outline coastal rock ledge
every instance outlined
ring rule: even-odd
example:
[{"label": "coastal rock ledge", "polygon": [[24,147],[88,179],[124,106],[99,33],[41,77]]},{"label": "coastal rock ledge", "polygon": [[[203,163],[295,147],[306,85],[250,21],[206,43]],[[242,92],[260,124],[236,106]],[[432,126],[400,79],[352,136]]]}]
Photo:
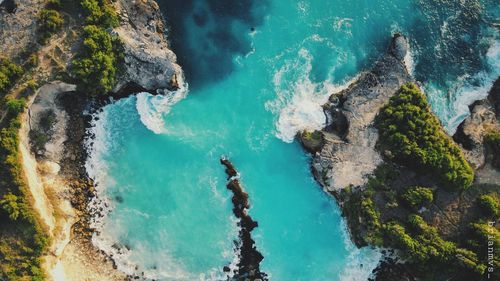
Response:
[{"label": "coastal rock ledge", "polygon": [[[317,147],[305,147],[308,151],[313,152],[312,169],[316,180],[328,191],[334,191],[351,185],[360,186],[367,182],[367,178],[382,161],[382,157],[375,147],[379,135],[374,125],[374,120],[378,112],[401,87],[412,80],[404,61],[408,53],[408,42],[403,35],[395,34],[387,53],[379,59],[371,70],[362,73],[359,78],[346,89],[340,92],[331,95],[328,102],[323,106],[327,121],[327,126],[320,131],[312,133],[303,133],[299,136],[303,144],[317,143]],[[311,142],[312,136],[319,141]]]},{"label": "coastal rock ledge", "polygon": [[153,91],[159,89],[165,89],[174,90],[179,87],[179,80],[182,79],[182,69],[176,62],[176,55],[169,48],[169,44],[167,40],[163,18],[157,2],[153,0],[121,0],[116,2],[117,11],[120,17],[120,26],[114,29],[119,36],[123,43],[124,51],[124,68],[122,74],[112,92],[119,92],[128,86],[139,87],[147,91]]}]

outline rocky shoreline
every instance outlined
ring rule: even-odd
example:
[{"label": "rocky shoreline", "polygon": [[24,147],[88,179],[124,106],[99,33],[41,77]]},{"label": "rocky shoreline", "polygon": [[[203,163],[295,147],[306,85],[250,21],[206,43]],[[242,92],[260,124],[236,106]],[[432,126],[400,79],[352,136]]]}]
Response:
[{"label": "rocky shoreline", "polygon": [[[251,233],[258,225],[247,212],[250,207],[248,199],[249,197],[242,186],[239,179],[239,175],[234,166],[228,159],[223,157],[220,161],[225,168],[228,179],[227,187],[233,194],[232,200],[233,206],[233,214],[239,219],[238,226],[240,227],[239,234],[239,241],[235,242],[238,249],[239,260],[237,265],[237,269],[233,272],[234,276],[231,280],[242,281],[264,281],[268,280],[266,273],[260,271],[260,263],[264,258],[260,252],[256,249],[255,242],[252,238]],[[225,267],[224,269],[225,273],[230,271],[230,267]]]},{"label": "rocky shoreline", "polygon": [[408,52],[408,43],[402,35],[396,34],[393,39],[387,54],[377,61],[374,67],[369,71],[362,73],[358,79],[346,89],[330,96],[329,100],[323,107],[327,120],[327,124],[323,130],[310,133],[304,132],[298,136],[306,150],[313,153],[312,168],[313,174],[316,179],[325,190],[331,192],[341,189],[350,185],[361,185],[366,183],[368,175],[372,174],[375,169],[382,161],[382,157],[375,148],[378,137],[378,133],[373,124],[375,117],[379,110],[402,85],[412,80],[404,63],[404,59]]},{"label": "rocky shoreline", "polygon": [[[329,100],[323,107],[328,124],[320,131],[299,133],[298,137],[305,150],[312,154],[311,169],[315,178],[324,190],[335,197],[346,220],[351,239],[359,247],[370,245],[380,247],[380,238],[374,237],[366,225],[371,223],[359,214],[362,209],[370,208],[371,213],[378,222],[387,223],[395,220],[404,221],[416,211],[445,241],[451,241],[463,247],[463,237],[469,232],[470,224],[478,221],[482,216],[475,204],[481,194],[489,194],[500,185],[500,172],[492,166],[491,151],[485,144],[486,135],[490,132],[500,132],[498,117],[500,79],[496,81],[487,99],[475,103],[470,107],[471,115],[459,127],[454,137],[468,161],[476,171],[476,178],[473,186],[465,192],[458,194],[442,188],[434,177],[388,161],[391,151],[379,151],[378,141],[379,135],[375,123],[375,118],[380,110],[403,85],[413,81],[405,65],[405,57],[408,53],[408,44],[402,35],[396,34],[393,38],[387,54],[377,61],[372,69],[361,74],[359,78],[345,90],[330,96]],[[378,266],[374,269],[370,280],[388,281],[393,280],[421,280],[421,273],[399,258],[400,252],[382,250],[383,256]],[[410,186],[425,186],[433,190],[435,200],[431,205],[419,210],[410,210],[399,202],[398,196]],[[461,276],[469,276],[470,272],[455,273],[435,272],[439,280],[460,280]],[[372,196],[365,202],[363,196]]]},{"label": "rocky shoreline", "polygon": [[[21,136],[26,148],[23,155],[28,159],[34,158],[32,162],[24,162],[24,170],[31,175],[30,190],[38,186],[43,195],[35,196],[43,199],[37,210],[46,221],[52,240],[50,252],[46,257],[45,269],[50,279],[59,280],[131,280],[140,278],[141,273],[127,276],[118,270],[113,258],[93,245],[91,240],[95,231],[91,226],[91,218],[99,214],[100,210],[91,210],[89,203],[96,195],[94,183],[88,176],[85,166],[87,152],[85,139],[92,138],[88,133],[88,129],[91,125],[92,115],[114,100],[127,97],[140,91],[146,91],[157,94],[178,89],[183,77],[182,69],[177,65],[175,55],[169,48],[162,15],[155,0],[134,1],[130,0],[114,1],[114,5],[121,23],[112,32],[119,36],[123,43],[124,51],[124,63],[113,92],[106,96],[94,97],[75,92],[75,86],[58,81],[52,77],[32,95],[24,124],[28,127]],[[33,16],[28,16],[36,11],[36,7],[43,5],[46,1],[36,1],[36,6],[22,1],[15,1],[17,10],[10,11],[22,24],[21,29],[7,16],[0,19],[6,25],[0,34],[0,42],[6,53],[14,57],[19,57],[21,48],[9,47],[12,31],[22,37],[21,42],[27,46],[36,42],[36,25]],[[41,64],[39,72],[51,73],[52,69]],[[59,48],[74,48],[63,44],[79,44],[75,41],[61,41],[64,46]],[[70,55],[64,63],[69,67],[71,63]]]}]

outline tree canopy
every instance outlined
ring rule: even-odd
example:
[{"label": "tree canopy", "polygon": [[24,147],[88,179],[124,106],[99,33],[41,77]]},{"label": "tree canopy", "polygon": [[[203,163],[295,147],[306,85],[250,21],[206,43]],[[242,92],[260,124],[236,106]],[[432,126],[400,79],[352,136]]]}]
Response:
[{"label": "tree canopy", "polygon": [[474,173],[460,149],[444,131],[438,119],[431,111],[425,96],[414,83],[410,83],[405,85],[392,97],[387,105],[382,108],[377,118],[376,123],[380,133],[379,144],[382,151],[389,151],[388,156],[398,163],[417,170],[435,175],[446,187],[457,190],[463,190],[470,186],[474,178]]}]

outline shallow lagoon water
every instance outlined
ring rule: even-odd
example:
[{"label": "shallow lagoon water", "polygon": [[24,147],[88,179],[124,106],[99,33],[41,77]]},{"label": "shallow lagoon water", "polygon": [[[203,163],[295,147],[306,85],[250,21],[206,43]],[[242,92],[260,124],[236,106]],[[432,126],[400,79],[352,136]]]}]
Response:
[{"label": "shallow lagoon water", "polygon": [[[250,214],[260,225],[253,233],[258,249],[265,256],[260,268],[274,280],[364,280],[376,264],[379,252],[369,249],[356,250],[346,236],[344,224],[334,200],[320,189],[311,176],[307,156],[293,139],[298,130],[319,128],[325,123],[320,107],[330,94],[340,89],[384,52],[394,31],[409,34],[412,45],[411,71],[423,84],[436,113],[451,131],[463,114],[457,106],[468,102],[463,96],[481,97],[498,70],[498,36],[488,28],[489,18],[498,13],[492,1],[481,1],[483,9],[475,10],[466,5],[430,4],[434,1],[395,0],[391,1],[164,1],[159,3],[170,26],[174,49],[186,73],[187,89],[169,94],[169,99],[142,93],[106,106],[94,122],[91,152],[87,165],[89,172],[96,180],[101,198],[108,201],[111,212],[99,222],[102,235],[94,239],[96,245],[115,253],[118,244],[126,245],[117,261],[121,270],[145,272],[147,277],[163,280],[223,280],[222,267],[235,262],[233,241],[237,236],[236,223],[231,211],[230,193],[225,189],[225,173],[218,161],[221,155],[229,156],[241,173],[242,182],[250,196]],[[436,31],[433,26],[444,26],[446,21],[460,27],[443,33]],[[460,65],[454,64],[453,48],[468,47],[464,53],[455,54],[463,59]],[[480,19],[460,17],[460,13],[478,15]],[[476,86],[485,88],[472,94],[466,89]],[[444,51],[428,52],[436,47]]]}]

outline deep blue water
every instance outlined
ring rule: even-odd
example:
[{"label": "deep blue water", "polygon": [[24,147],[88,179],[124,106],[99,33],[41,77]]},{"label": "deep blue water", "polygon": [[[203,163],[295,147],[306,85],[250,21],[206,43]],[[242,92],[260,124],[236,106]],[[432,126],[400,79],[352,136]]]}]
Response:
[{"label": "deep blue water", "polygon": [[376,264],[378,251],[370,249],[356,250],[346,236],[343,220],[333,199],[322,191],[311,176],[307,157],[293,137],[298,130],[320,128],[324,122],[321,106],[329,95],[343,87],[363,69],[372,64],[386,49],[393,33],[402,32],[411,40],[412,54],[408,59],[410,70],[423,85],[436,113],[451,133],[465,114],[464,108],[473,100],[484,96],[491,82],[499,73],[498,32],[492,28],[493,19],[499,15],[499,8],[491,1],[423,1],[409,0],[377,1],[287,1],[283,0],[233,1],[164,1],[158,1],[170,26],[169,35],[189,86],[165,97],[155,97],[142,93],[107,106],[94,123],[95,140],[88,163],[89,173],[96,179],[101,197],[109,201],[112,211],[102,222],[102,236],[94,238],[97,244],[108,251],[113,251],[112,245],[117,242],[130,248],[118,260],[120,269],[130,272],[136,267],[150,277],[162,280],[223,280],[222,267],[235,262],[233,241],[237,236],[236,222],[231,211],[230,193],[225,189],[225,174],[218,160],[221,155],[229,156],[242,174],[242,182],[250,196],[250,214],[260,225],[253,233],[259,250],[265,257],[260,269],[269,274],[272,280],[364,280]]}]

